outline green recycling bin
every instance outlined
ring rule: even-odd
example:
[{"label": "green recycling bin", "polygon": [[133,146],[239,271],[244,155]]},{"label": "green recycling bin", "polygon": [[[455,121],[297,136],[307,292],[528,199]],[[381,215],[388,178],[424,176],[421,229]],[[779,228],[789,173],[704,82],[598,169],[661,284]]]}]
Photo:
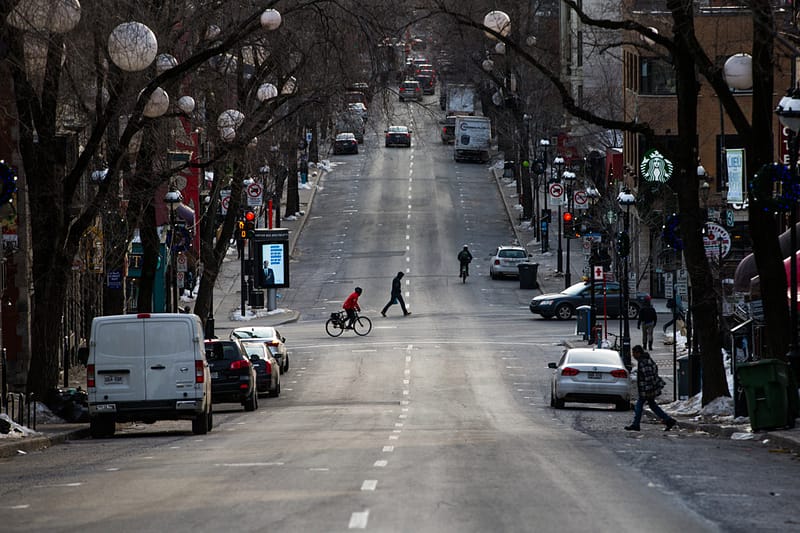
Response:
[{"label": "green recycling bin", "polygon": [[797,389],[788,364],[776,359],[764,359],[753,362],[737,364],[737,376],[745,392],[752,431],[790,427],[793,427],[797,409]]}]

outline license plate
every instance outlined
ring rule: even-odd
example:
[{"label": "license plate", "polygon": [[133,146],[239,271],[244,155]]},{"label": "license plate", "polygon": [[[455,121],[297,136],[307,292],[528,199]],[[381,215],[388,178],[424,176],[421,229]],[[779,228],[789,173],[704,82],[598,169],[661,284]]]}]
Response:
[{"label": "license plate", "polygon": [[124,384],[125,380],[123,375],[104,375],[104,385],[117,385]]},{"label": "license plate", "polygon": [[599,372],[588,372],[588,378],[591,379],[599,380],[602,379],[602,374]]},{"label": "license plate", "polygon": [[216,372],[211,372],[211,378],[213,379],[217,379],[218,377],[218,373]]}]

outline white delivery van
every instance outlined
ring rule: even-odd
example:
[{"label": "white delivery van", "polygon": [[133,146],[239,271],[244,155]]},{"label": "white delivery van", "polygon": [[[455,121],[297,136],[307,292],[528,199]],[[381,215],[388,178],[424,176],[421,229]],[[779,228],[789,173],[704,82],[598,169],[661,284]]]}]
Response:
[{"label": "white delivery van", "polygon": [[212,412],[210,371],[205,355],[202,324],[198,316],[192,314],[164,313],[141,313],[134,314],[96,317],[92,323],[87,362],[87,383],[91,434],[95,437],[113,436],[116,422],[137,421],[152,423],[158,420],[192,419],[192,431],[196,434],[206,434],[213,425]]},{"label": "white delivery van", "polygon": [[467,160],[474,160],[485,162],[489,161],[489,153],[491,146],[491,121],[489,118],[480,116],[457,116],[455,121],[454,138],[454,158],[456,162]]}]

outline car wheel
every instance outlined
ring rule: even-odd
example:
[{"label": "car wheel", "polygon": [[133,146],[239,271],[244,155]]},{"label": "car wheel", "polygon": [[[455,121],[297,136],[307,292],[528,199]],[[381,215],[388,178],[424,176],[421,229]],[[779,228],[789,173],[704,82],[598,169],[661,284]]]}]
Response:
[{"label": "car wheel", "polygon": [[390,145],[391,144],[387,143],[386,142],[385,147],[390,147]]},{"label": "car wheel", "polygon": [[280,382],[279,380],[275,388],[270,392],[270,396],[272,397],[276,397],[280,396],[281,389]]},{"label": "car wheel", "polygon": [[208,413],[204,412],[199,414],[196,418],[192,420],[192,430],[193,434],[198,435],[204,435],[208,433],[209,429],[209,422],[211,414],[210,411]]},{"label": "car wheel", "polygon": [[638,305],[631,303],[629,303],[628,310],[628,318],[631,319],[637,319],[639,314],[639,309]]},{"label": "car wheel", "polygon": [[553,407],[557,409],[563,409],[565,406],[565,400],[554,397],[553,399],[553,403],[554,403]]},{"label": "car wheel", "polygon": [[555,398],[552,389],[551,390],[550,401],[550,405],[551,407],[555,407]]},{"label": "car wheel", "polygon": [[284,367],[282,370],[282,371],[284,374],[289,372],[289,362],[288,353],[284,355],[284,359],[285,363],[284,362]]},{"label": "car wheel", "polygon": [[567,303],[563,303],[558,305],[555,311],[555,316],[560,320],[566,320],[570,319],[573,315],[573,310],[571,306]]}]

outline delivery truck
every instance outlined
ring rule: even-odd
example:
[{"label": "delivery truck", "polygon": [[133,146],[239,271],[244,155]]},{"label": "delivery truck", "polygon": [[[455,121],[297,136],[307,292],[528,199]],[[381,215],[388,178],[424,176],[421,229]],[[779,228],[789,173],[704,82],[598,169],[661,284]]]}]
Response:
[{"label": "delivery truck", "polygon": [[487,162],[489,159],[489,152],[491,145],[491,122],[489,118],[480,116],[457,116],[455,120],[454,158],[456,162],[467,161],[474,161]]}]

